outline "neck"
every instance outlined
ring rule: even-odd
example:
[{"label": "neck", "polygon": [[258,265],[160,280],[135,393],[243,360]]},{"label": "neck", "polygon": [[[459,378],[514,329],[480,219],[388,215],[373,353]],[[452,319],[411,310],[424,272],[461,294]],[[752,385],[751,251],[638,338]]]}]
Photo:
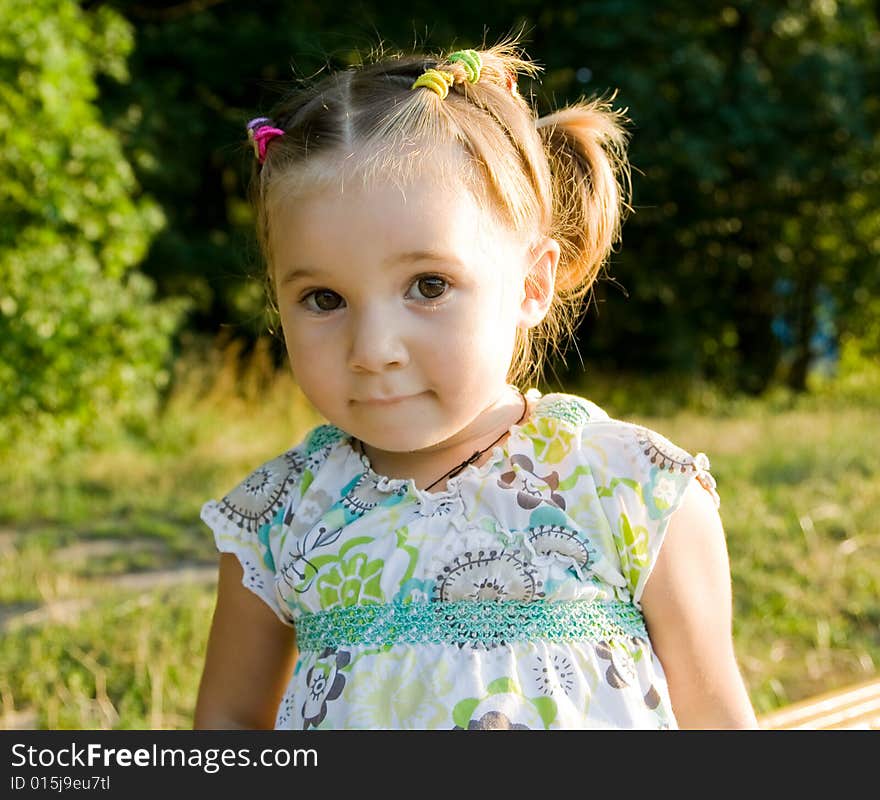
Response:
[{"label": "neck", "polygon": [[490,458],[493,447],[503,444],[511,426],[522,422],[528,415],[528,401],[520,394],[508,393],[480,416],[479,431],[465,437],[450,439],[429,449],[412,452],[398,453],[379,450],[359,441],[359,448],[367,457],[374,472],[384,477],[406,479],[412,478],[417,488],[441,491],[445,486],[446,475],[476,453],[481,453],[472,463],[477,467],[481,466]]}]

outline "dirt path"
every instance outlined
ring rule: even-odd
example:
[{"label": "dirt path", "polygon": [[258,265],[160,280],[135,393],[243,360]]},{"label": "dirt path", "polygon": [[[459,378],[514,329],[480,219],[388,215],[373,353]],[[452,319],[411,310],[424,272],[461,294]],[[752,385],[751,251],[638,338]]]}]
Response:
[{"label": "dirt path", "polygon": [[[87,579],[89,590],[87,596],[58,598],[42,603],[0,605],[0,634],[20,628],[52,623],[68,624],[74,622],[100,600],[115,592],[146,592],[181,584],[209,584],[217,579],[217,565],[197,562],[182,562],[170,568],[138,571]],[[61,548],[53,552],[53,557],[68,568],[82,564],[93,558],[106,558],[121,554],[132,556],[147,554],[160,555],[166,551],[166,545],[160,540],[142,537],[129,539],[102,539],[81,541]],[[14,531],[0,530],[0,558],[14,558],[18,536]]]}]

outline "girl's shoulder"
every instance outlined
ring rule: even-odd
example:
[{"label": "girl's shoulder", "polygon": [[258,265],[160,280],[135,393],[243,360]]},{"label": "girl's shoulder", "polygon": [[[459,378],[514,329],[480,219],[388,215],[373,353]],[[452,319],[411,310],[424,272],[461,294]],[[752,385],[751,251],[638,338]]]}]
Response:
[{"label": "girl's shoulder", "polygon": [[[673,513],[681,506],[689,487],[696,481],[710,494],[717,509],[721,505],[708,457],[702,451],[693,454],[657,431],[645,425],[614,418],[590,401],[573,394],[546,395],[536,406],[531,425],[522,431],[530,438],[535,464],[531,486],[550,485],[554,491],[549,495],[584,530],[605,530],[616,556],[625,585],[623,597],[640,607],[642,594],[655,564]],[[606,523],[597,525],[597,512],[605,517]]]},{"label": "girl's shoulder", "polygon": [[262,598],[284,624],[293,625],[289,608],[278,597],[275,578],[278,537],[272,533],[296,507],[317,473],[344,434],[338,427],[323,423],[308,431],[298,444],[259,466],[219,500],[210,500],[201,507],[200,518],[212,530],[217,548],[220,552],[234,554],[242,565],[242,584]]},{"label": "girl's shoulder", "polygon": [[660,432],[643,424],[614,418],[603,408],[584,397],[575,394],[556,392],[540,396],[535,405],[530,426],[524,426],[524,432],[535,440],[537,456],[545,466],[572,460],[591,470],[594,475],[608,481],[637,483],[649,491],[660,485],[663,492],[671,493],[674,484],[676,496],[680,496],[693,478],[697,478],[712,496],[717,508],[720,503],[707,455],[701,451],[692,453]]},{"label": "girl's shoulder", "polygon": [[525,395],[534,401],[532,418],[548,418],[561,420],[575,426],[597,421],[609,419],[609,415],[599,406],[586,398],[573,394],[558,392],[542,394],[536,389],[529,389]]},{"label": "girl's shoulder", "polygon": [[304,492],[335,446],[346,434],[333,424],[321,424],[308,431],[296,445],[263,463],[249,474],[219,500],[210,500],[202,506],[201,518],[216,531],[221,530],[230,534],[257,533],[264,526],[271,523],[277,514],[288,505],[295,496]]}]

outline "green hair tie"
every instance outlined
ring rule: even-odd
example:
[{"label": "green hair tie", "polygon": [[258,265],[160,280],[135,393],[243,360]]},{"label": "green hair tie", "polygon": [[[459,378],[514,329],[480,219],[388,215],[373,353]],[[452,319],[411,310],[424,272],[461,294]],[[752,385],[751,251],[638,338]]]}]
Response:
[{"label": "green hair tie", "polygon": [[463,65],[466,71],[469,83],[476,83],[479,79],[482,67],[482,61],[478,52],[472,49],[457,51],[448,56],[447,62],[452,63],[459,60]]}]

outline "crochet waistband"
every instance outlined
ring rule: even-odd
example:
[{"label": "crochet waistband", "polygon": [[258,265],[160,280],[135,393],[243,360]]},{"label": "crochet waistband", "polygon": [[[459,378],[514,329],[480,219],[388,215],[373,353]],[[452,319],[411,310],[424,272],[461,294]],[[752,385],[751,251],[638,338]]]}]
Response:
[{"label": "crochet waistband", "polygon": [[492,601],[414,602],[406,604],[356,605],[303,614],[296,619],[297,645],[301,651],[321,651],[327,648],[363,646],[388,646],[398,644],[438,643],[491,647],[510,642],[536,640],[553,641],[580,640],[603,641],[623,637],[647,638],[643,615],[635,606],[625,602],[572,600],[555,602],[535,601]]}]

